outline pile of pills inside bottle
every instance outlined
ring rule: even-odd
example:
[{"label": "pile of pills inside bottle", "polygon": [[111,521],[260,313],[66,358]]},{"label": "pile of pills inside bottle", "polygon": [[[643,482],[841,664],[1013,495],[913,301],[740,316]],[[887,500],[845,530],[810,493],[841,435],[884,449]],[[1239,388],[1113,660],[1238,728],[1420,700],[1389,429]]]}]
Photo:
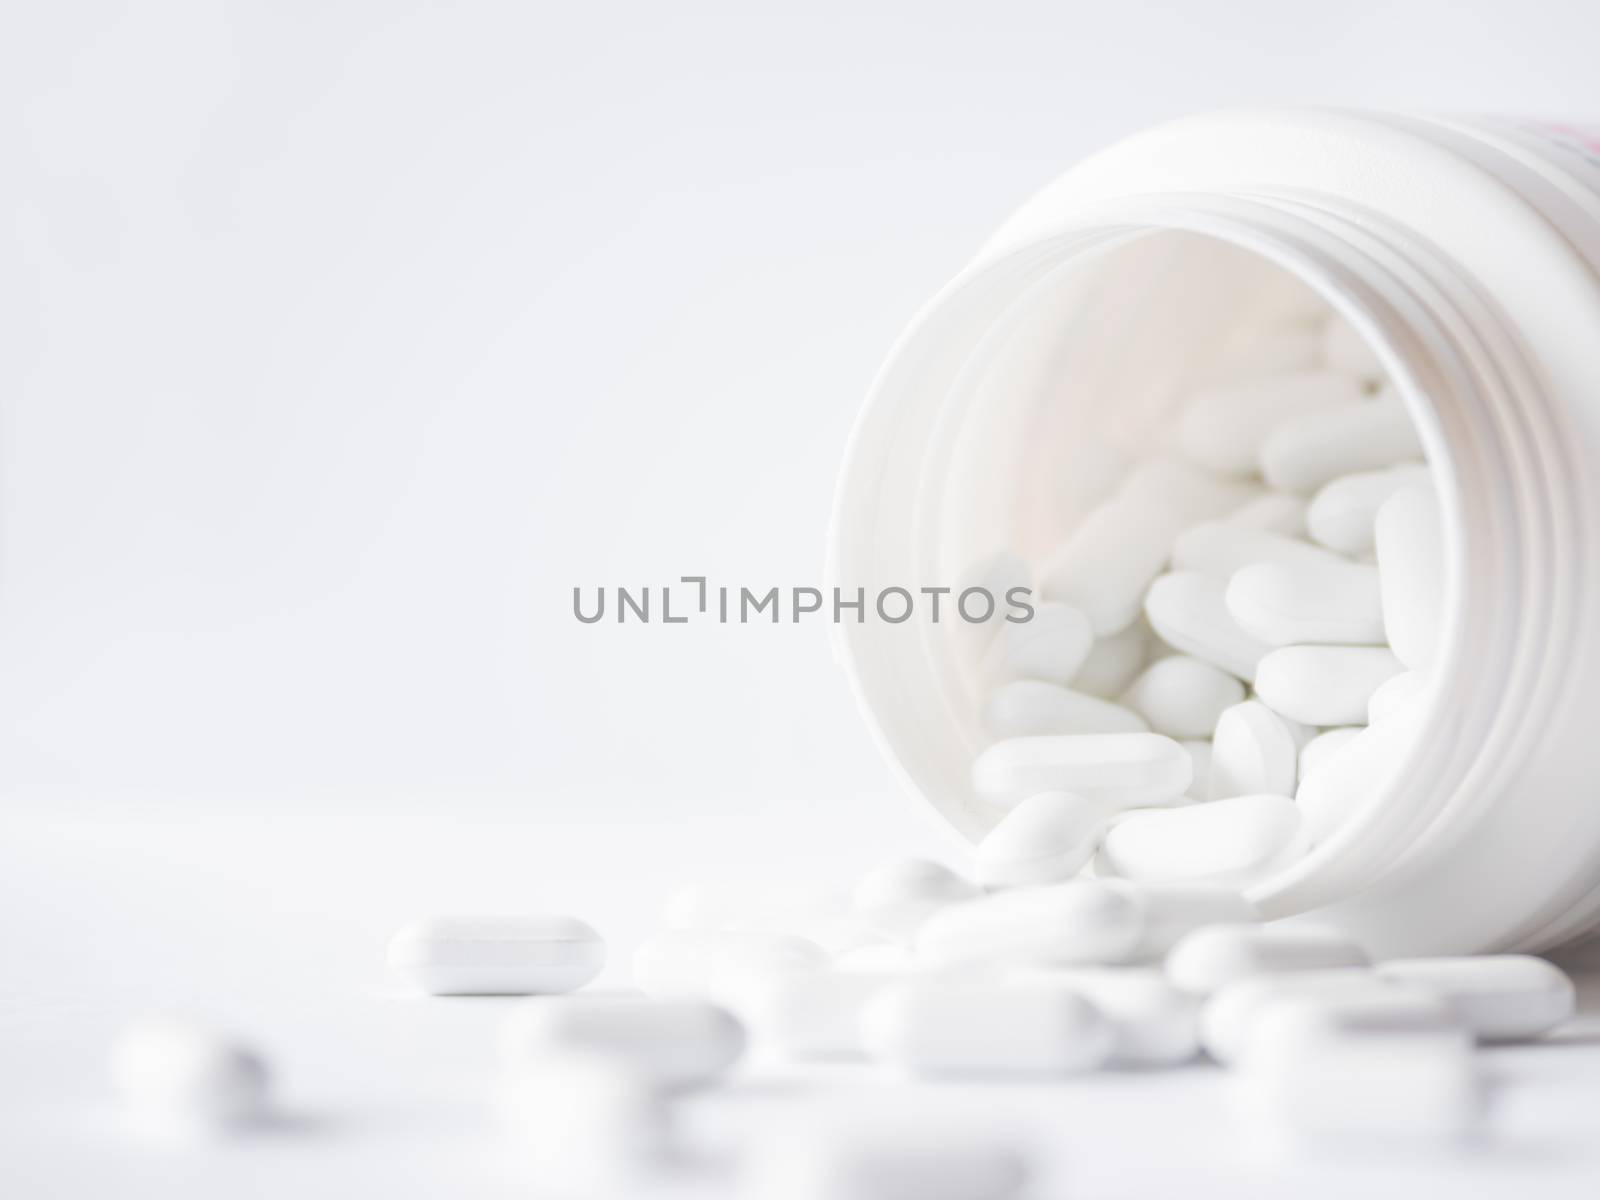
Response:
[{"label": "pile of pills inside bottle", "polygon": [[1437,496],[1410,416],[1373,355],[1345,322],[1328,314],[1271,329],[1221,377],[1184,397],[1159,450],[1137,464],[1044,561],[1029,565],[1007,552],[975,568],[974,577],[1026,579],[1039,599],[1030,621],[996,622],[990,642],[974,646],[972,670],[984,687],[982,720],[993,740],[971,767],[974,795],[1004,815],[979,852],[979,880],[1002,887],[1019,874],[1040,883],[1085,873],[1146,882],[1210,880],[1243,887],[1292,862],[1356,811],[1406,748],[1407,718],[1420,711],[1443,616],[1445,570]]}]

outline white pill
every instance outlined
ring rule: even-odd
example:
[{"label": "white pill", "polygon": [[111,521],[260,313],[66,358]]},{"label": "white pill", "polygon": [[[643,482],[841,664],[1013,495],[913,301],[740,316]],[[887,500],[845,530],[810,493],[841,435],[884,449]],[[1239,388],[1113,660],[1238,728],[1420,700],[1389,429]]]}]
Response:
[{"label": "white pill", "polygon": [[739,1059],[745,1048],[745,1031],[736,1018],[723,1008],[705,1001],[574,997],[558,997],[525,1002],[516,1006],[506,1019],[502,1034],[502,1052],[509,1067],[537,1069],[541,1060],[573,1055],[595,1055],[621,1060],[660,1086],[675,1088],[695,1086],[712,1080]]},{"label": "white pill", "polygon": [[846,969],[772,977],[754,981],[740,993],[737,1010],[757,1045],[786,1058],[798,1060],[860,1057],[862,1050],[860,1039],[860,1015],[867,1001],[884,989],[911,977],[913,973],[885,966],[877,969]]},{"label": "white pill", "polygon": [[1275,647],[1307,643],[1346,645],[1383,645],[1385,638],[1377,569],[1367,564],[1344,563],[1311,569],[1264,563],[1246,567],[1235,573],[1226,587],[1225,601],[1232,617],[1245,632]]},{"label": "white pill", "polygon": [[1229,984],[1256,976],[1369,965],[1369,959],[1362,949],[1344,935],[1330,929],[1269,924],[1215,925],[1194,930],[1174,947],[1164,963],[1167,976],[1177,987],[1195,994],[1210,994]]},{"label": "white pill", "polygon": [[1214,924],[1243,924],[1260,921],[1260,916],[1255,907],[1237,888],[1203,881],[1126,883],[1115,881],[1136,903],[1141,915],[1140,937],[1131,957],[1137,962],[1162,959],[1178,941],[1195,929]]},{"label": "white pill", "polygon": [[975,873],[978,884],[991,889],[1039,885],[1063,881],[1078,873],[1094,857],[1109,816],[1106,806],[1066,792],[1046,792],[1026,798],[994,827],[978,846]]},{"label": "white pill", "polygon": [[1303,537],[1307,533],[1308,505],[1304,497],[1284,492],[1267,492],[1232,512],[1226,519],[1227,524],[1253,531],[1276,534],[1293,538]]},{"label": "white pill", "polygon": [[127,1106],[129,1118],[138,1131],[152,1136],[180,1138],[239,1130],[267,1116],[269,1080],[266,1064],[258,1052],[205,1025],[177,1018],[153,1017],[134,1022],[121,1032],[111,1050],[109,1068],[112,1086]]},{"label": "white pill", "polygon": [[907,941],[930,914],[947,905],[972,898],[978,894],[978,886],[941,864],[918,857],[887,861],[870,870],[858,884],[853,895],[855,914],[871,929],[892,941]]},{"label": "white pill", "polygon": [[1329,757],[1304,774],[1296,792],[1296,801],[1305,819],[1313,844],[1320,844],[1367,804],[1377,800],[1415,745],[1420,729],[1421,710],[1411,709],[1395,715],[1380,725],[1364,728]]},{"label": "white pill", "polygon": [[1043,736],[1006,739],[983,750],[973,764],[973,781],[977,794],[991,803],[1011,807],[1027,796],[1046,791],[1070,791],[1088,799],[1126,807],[1170,803],[1182,797],[1191,782],[1189,757],[1176,741],[1154,733]]},{"label": "white pill", "polygon": [[1263,794],[1292,795],[1296,786],[1299,749],[1295,728],[1282,717],[1259,701],[1250,700],[1230,707],[1218,718],[1213,735],[1211,770],[1207,795],[1212,800],[1242,795]]},{"label": "white pill", "polygon": [[1037,680],[1018,680],[1003,685],[992,693],[984,707],[984,724],[997,738],[1059,734],[1125,733],[1146,731],[1148,726],[1144,718],[1125,706],[1069,688]]},{"label": "white pill", "polygon": [[627,1195],[655,1179],[673,1162],[673,1129],[667,1100],[652,1080],[620,1059],[589,1055],[543,1057],[532,1067],[508,1073],[495,1094],[495,1110],[515,1158],[531,1168],[539,1185],[567,1194]]},{"label": "white pill", "polygon": [[1125,703],[1144,717],[1153,731],[1175,738],[1194,738],[1208,736],[1222,711],[1244,699],[1244,688],[1238,679],[1212,664],[1187,655],[1179,654],[1160,659],[1146,668],[1130,687],[1123,699]]},{"label": "white pill", "polygon": [[1250,882],[1297,858],[1305,850],[1306,836],[1295,802],[1285,796],[1254,795],[1236,797],[1188,807],[1128,813],[1108,830],[1096,861],[1097,870],[1132,881],[1208,880],[1239,885]]},{"label": "white pill", "polygon": [[984,983],[917,982],[899,984],[876,995],[862,1011],[861,1041],[869,1056],[919,1074],[1059,1074],[1092,1070],[1106,1062],[1115,1045],[1115,1029],[1105,1015],[1084,997],[1070,990]]},{"label": "white pill", "polygon": [[1046,562],[1040,575],[1045,597],[1070,604],[1088,616],[1096,635],[1111,635],[1128,627],[1138,617],[1143,593],[1165,564],[1176,532],[1176,520],[1163,508],[1145,501],[1113,499],[1092,510]]},{"label": "white pill", "polygon": [[1198,1005],[1194,998],[1174,987],[1159,970],[1144,968],[1041,968],[1023,968],[1006,976],[1006,983],[1064,988],[1083,995],[1111,1021],[1116,1037],[1109,1062],[1123,1066],[1174,1066],[1191,1060],[1198,1052]]},{"label": "white pill", "polygon": [[1207,740],[1191,739],[1180,742],[1191,761],[1192,773],[1191,783],[1185,794],[1189,798],[1199,800],[1207,798],[1213,753],[1212,742]]},{"label": "white pill", "polygon": [[1236,1093],[1248,1136],[1262,1152],[1297,1155],[1318,1152],[1343,1161],[1348,1153],[1405,1150],[1453,1150],[1477,1136],[1482,1116],[1483,1090],[1469,1038],[1435,999],[1370,998],[1280,1003],[1264,1012],[1242,1064]]},{"label": "white pill", "polygon": [[1361,401],[1362,391],[1359,382],[1339,373],[1317,370],[1228,381],[1205,388],[1188,398],[1178,419],[1177,440],[1186,455],[1199,465],[1223,475],[1248,476],[1256,471],[1261,448],[1275,429],[1299,416],[1330,406]]},{"label": "white pill", "polygon": [[1302,779],[1328,763],[1362,731],[1361,727],[1337,727],[1326,730],[1309,740],[1299,752],[1299,775]]},{"label": "white pill", "polygon": [[1117,492],[1118,499],[1151,505],[1163,511],[1172,519],[1174,530],[1197,521],[1211,520],[1229,515],[1259,495],[1259,488],[1252,483],[1221,478],[1178,457],[1158,455],[1142,461],[1130,471]]},{"label": "white pill", "polygon": [[1321,358],[1324,364],[1333,369],[1347,373],[1365,381],[1381,380],[1385,372],[1375,352],[1361,335],[1342,318],[1336,317],[1329,321],[1323,333]]},{"label": "white pill", "polygon": [[1031,620],[1004,623],[995,641],[991,674],[997,677],[1047,681],[1062,684],[1069,682],[1083,665],[1094,642],[1094,633],[1086,616],[1072,605],[1056,602],[1036,602]]},{"label": "white pill", "polygon": [[936,965],[996,963],[1111,964],[1126,961],[1139,946],[1145,913],[1136,896],[1108,882],[1080,879],[1041,887],[1007,890],[943,909],[928,920],[917,933],[916,952],[921,961]]},{"label": "white pill", "polygon": [[1260,449],[1262,475],[1273,488],[1310,494],[1339,476],[1422,459],[1422,446],[1408,412],[1397,396],[1387,393],[1376,398],[1315,412],[1277,428]]},{"label": "white pill", "polygon": [[1387,639],[1396,656],[1409,668],[1422,669],[1432,664],[1444,616],[1445,578],[1442,523],[1437,497],[1431,483],[1417,482],[1397,490],[1379,509],[1375,526],[1375,545],[1382,586],[1382,599]]},{"label": "white pill", "polygon": [[1343,554],[1353,556],[1373,551],[1375,519],[1380,506],[1400,488],[1429,478],[1428,468],[1420,463],[1400,466],[1342,476],[1324,485],[1312,499],[1305,513],[1305,527],[1315,541]]},{"label": "white pill", "polygon": [[1278,648],[1262,658],[1255,679],[1255,690],[1261,701],[1286,718],[1315,726],[1359,725],[1366,723],[1368,701],[1379,686],[1405,669],[1388,647],[1299,645]]},{"label": "white pill", "polygon": [[1368,720],[1370,724],[1378,723],[1422,700],[1428,693],[1429,676],[1419,671],[1407,671],[1394,676],[1374,690],[1368,702]]},{"label": "white pill", "polygon": [[1229,1065],[1244,1056],[1265,1012],[1276,1004],[1304,1000],[1319,1002],[1372,997],[1382,1000],[1410,997],[1438,1001],[1424,989],[1408,987],[1379,978],[1368,968],[1343,968],[1337,969],[1250,977],[1228,985],[1215,992],[1201,1009],[1200,1028],[1202,1046],[1215,1061]]},{"label": "white pill", "polygon": [[520,917],[437,917],[414,922],[394,935],[387,950],[390,969],[422,990],[435,995],[502,994],[509,995],[550,994],[572,991],[598,976],[606,960],[605,943],[591,927],[573,917],[548,915]]},{"label": "white pill", "polygon": [[1288,567],[1338,566],[1346,561],[1336,554],[1298,538],[1238,525],[1230,521],[1198,523],[1174,538],[1172,560],[1174,570],[1203,572],[1225,583],[1240,569],[1260,563],[1271,563]]},{"label": "white pill", "polygon": [[1193,571],[1173,571],[1154,581],[1145,598],[1145,611],[1155,632],[1175,649],[1215,665],[1246,681],[1253,678],[1259,662],[1272,647],[1241,629],[1226,608],[1223,583],[1212,576]]},{"label": "white pill", "polygon": [[1097,638],[1080,670],[1071,682],[1073,690],[1100,698],[1112,698],[1122,693],[1144,664],[1148,637],[1143,623],[1137,621],[1124,630]]},{"label": "white pill", "polygon": [[1572,1017],[1575,1009],[1575,986],[1565,973],[1546,960],[1526,955],[1501,955],[1497,956],[1428,958],[1392,960],[1379,964],[1375,972],[1384,979],[1419,985],[1439,994],[1477,1038],[1487,1041],[1527,1040],[1538,1037]]},{"label": "white pill", "polygon": [[947,1119],[929,1121],[927,1114],[900,1105],[888,1120],[883,1109],[865,1115],[853,1112],[810,1129],[785,1120],[772,1136],[760,1139],[746,1159],[739,1195],[755,1200],[1004,1200],[1019,1194],[1028,1175],[1026,1158],[1013,1146]]}]

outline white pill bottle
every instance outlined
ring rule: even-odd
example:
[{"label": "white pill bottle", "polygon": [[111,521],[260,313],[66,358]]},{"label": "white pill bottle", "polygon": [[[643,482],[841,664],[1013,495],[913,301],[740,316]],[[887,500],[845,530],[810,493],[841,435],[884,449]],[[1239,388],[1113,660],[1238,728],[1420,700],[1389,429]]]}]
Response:
[{"label": "white pill bottle", "polygon": [[[1037,563],[1108,489],[1129,456],[1159,445],[1182,390],[1222,368],[1232,347],[1315,294],[1367,337],[1414,416],[1442,496],[1449,585],[1431,698],[1415,716],[1416,735],[1351,817],[1300,861],[1253,886],[1250,895],[1270,917],[1311,912],[1348,930],[1379,955],[1553,948],[1600,927],[1600,131],[1528,122],[1302,110],[1246,110],[1187,118],[1129,138],[1065,173],[1024,206],[915,320],[882,368],[851,437],[837,495],[830,549],[830,583],[846,590],[948,585],[988,553],[1010,546]],[[962,655],[962,622],[918,620],[837,625],[838,649],[870,725],[904,782],[962,836],[976,841],[1000,816],[972,795],[969,766],[985,743],[979,689]]]}]

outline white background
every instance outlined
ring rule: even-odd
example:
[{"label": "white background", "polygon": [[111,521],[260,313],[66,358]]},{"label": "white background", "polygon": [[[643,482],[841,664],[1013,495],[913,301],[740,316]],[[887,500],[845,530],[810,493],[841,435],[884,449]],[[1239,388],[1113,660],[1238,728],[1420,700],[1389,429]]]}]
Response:
[{"label": "white background", "polygon": [[[385,1177],[393,1195],[467,1190],[479,1093],[464,1010],[375,1006],[383,936],[412,911],[549,907],[578,910],[610,934],[619,966],[678,877],[851,875],[883,855],[944,845],[889,781],[828,652],[825,626],[580,626],[570,614],[573,586],[663,584],[687,573],[759,588],[818,584],[834,473],[859,400],[900,328],[1016,204],[1087,151],[1160,119],[1228,104],[1298,102],[1600,119],[1593,3],[794,4],[11,3],[0,17],[0,419],[0,1123],[16,1194],[104,1194],[126,1168],[92,1120],[106,1036],[133,1011],[180,1001],[219,1011],[282,1053],[291,1100],[331,1116],[335,1136],[263,1176],[277,1194],[340,1194]],[[1173,1194],[1187,1158],[1222,1140],[1210,1081],[1167,1115],[1193,1135],[1165,1179],[1115,1195]],[[1147,1160],[1137,1134],[1145,1093],[1123,1091],[1131,1139],[1086,1160],[1106,1181]],[[197,1194],[240,1194],[237,1163],[180,1166]],[[1591,1145],[1592,1096],[1533,1103],[1530,1131],[1564,1111]],[[1468,1174],[1488,1195],[1524,1186],[1512,1175]]]}]

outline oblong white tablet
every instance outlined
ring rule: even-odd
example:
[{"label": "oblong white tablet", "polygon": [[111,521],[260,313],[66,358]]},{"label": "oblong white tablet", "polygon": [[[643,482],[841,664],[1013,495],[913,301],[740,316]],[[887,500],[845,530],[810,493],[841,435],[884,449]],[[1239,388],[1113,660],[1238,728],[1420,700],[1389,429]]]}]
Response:
[{"label": "oblong white tablet", "polygon": [[1573,1016],[1576,996],[1574,982],[1554,964],[1528,954],[1391,960],[1379,964],[1375,970],[1381,978],[1423,986],[1442,996],[1457,1016],[1478,1038],[1487,1041],[1525,1040],[1539,1037]]},{"label": "oblong white tablet", "polygon": [[1037,680],[1018,680],[1003,685],[990,694],[983,711],[985,727],[1000,738],[1062,734],[1128,733],[1147,731],[1149,723],[1131,708],[1070,688]]},{"label": "oblong white tablet", "polygon": [[1309,740],[1300,750],[1299,763],[1299,777],[1303,779],[1329,762],[1362,731],[1360,727],[1346,727],[1330,728]]},{"label": "oblong white tablet", "polygon": [[616,998],[560,997],[520,1003],[506,1018],[502,1032],[502,1054],[510,1067],[537,1066],[538,1061],[573,1055],[594,1055],[619,1059],[662,1086],[677,1088],[703,1084],[720,1074],[743,1054],[746,1042],[744,1028],[730,1012],[705,1001]]},{"label": "oblong white tablet", "polygon": [[1047,792],[1028,797],[1002,819],[981,842],[977,850],[975,872],[978,883],[989,889],[1041,885],[1069,879],[1088,863],[1098,848],[1109,815],[1106,806],[1067,792]]},{"label": "oblong white tablet", "polygon": [[1242,795],[1261,794],[1293,795],[1296,783],[1299,748],[1295,730],[1287,720],[1259,701],[1251,700],[1231,707],[1221,714],[1214,729],[1208,797],[1213,800]]},{"label": "oblong white tablet", "polygon": [[1303,815],[1314,844],[1323,842],[1382,791],[1414,746],[1420,730],[1420,711],[1415,708],[1400,712],[1381,724],[1362,728],[1334,753],[1304,773],[1296,790],[1296,802]]},{"label": "oblong white tablet", "polygon": [[1047,886],[1007,890],[940,910],[918,930],[915,946],[919,960],[936,965],[995,963],[1113,964],[1123,962],[1138,948],[1143,931],[1144,911],[1136,896],[1110,882],[1078,879]]},{"label": "oblong white tablet", "polygon": [[1343,563],[1312,568],[1265,563],[1244,567],[1231,577],[1224,596],[1230,614],[1245,632],[1276,647],[1303,643],[1346,645],[1383,645],[1385,636],[1377,568],[1365,564]]},{"label": "oblong white tablet", "polygon": [[1213,664],[1243,680],[1253,680],[1259,662],[1272,647],[1241,629],[1228,610],[1224,598],[1224,585],[1218,578],[1195,571],[1175,571],[1163,575],[1151,585],[1144,599],[1146,614],[1154,631],[1177,650]]},{"label": "oblong white tablet", "polygon": [[1213,994],[1201,1010],[1200,1029],[1202,1046],[1213,1059],[1228,1065],[1247,1054],[1251,1036],[1259,1028],[1263,1014],[1275,1005],[1305,1000],[1317,1002],[1373,997],[1381,1001],[1409,997],[1437,1004],[1439,999],[1424,989],[1383,980],[1366,968],[1342,968],[1327,970],[1254,976],[1226,985]]},{"label": "oblong white tablet", "polygon": [[862,1013],[862,1044],[871,1057],[920,1074],[1063,1074],[1092,1070],[1106,1061],[1115,1046],[1115,1027],[1095,1005],[1074,991],[1057,988],[935,981],[901,983],[876,995]]},{"label": "oblong white tablet", "polygon": [[1152,733],[1125,734],[1071,735],[1010,738],[986,748],[973,763],[973,783],[980,798],[1009,808],[1027,796],[1048,791],[1066,791],[1123,808],[1171,803],[1181,798],[1191,782],[1192,761],[1177,741]]},{"label": "oblong white tablet", "polygon": [[606,960],[605,943],[591,927],[572,916],[546,915],[542,916],[442,916],[417,921],[396,933],[388,945],[389,968],[422,990],[435,995],[500,994],[546,994],[572,991],[598,976]]},{"label": "oblong white tablet", "polygon": [[1338,372],[1312,370],[1220,382],[1194,393],[1186,400],[1178,419],[1177,442],[1187,457],[1207,469],[1223,475],[1250,475],[1256,471],[1261,448],[1273,431],[1289,421],[1319,409],[1361,401],[1363,393],[1360,382]]},{"label": "oblong white tablet", "polygon": [[1261,473],[1274,489],[1303,493],[1312,492],[1339,476],[1421,459],[1424,453],[1414,425],[1401,400],[1389,392],[1375,398],[1323,409],[1276,428],[1261,447]]},{"label": "oblong white tablet", "polygon": [[1434,658],[1444,616],[1446,586],[1442,523],[1437,496],[1430,482],[1415,482],[1396,491],[1379,509],[1375,524],[1375,546],[1382,590],[1382,600],[1387,639],[1396,656],[1410,669],[1427,668]]},{"label": "oblong white tablet", "polygon": [[1358,646],[1295,645],[1276,649],[1262,658],[1255,679],[1255,690],[1262,702],[1289,719],[1316,726],[1365,725],[1369,700],[1379,686],[1405,669],[1388,647]]},{"label": "oblong white tablet", "polygon": [[1182,808],[1129,812],[1108,830],[1096,861],[1097,871],[1133,881],[1207,880],[1237,884],[1249,882],[1294,859],[1306,848],[1306,834],[1293,799],[1279,795],[1255,795],[1230,798]]},{"label": "oblong white tablet", "polygon": [[1176,945],[1165,961],[1166,976],[1178,987],[1195,994],[1209,994],[1229,984],[1254,976],[1366,966],[1370,963],[1364,951],[1349,938],[1331,929],[1256,923],[1244,925],[1212,925],[1195,930]]},{"label": "oblong white tablet", "polygon": [[1342,554],[1353,556],[1365,554],[1373,550],[1376,513],[1383,503],[1400,488],[1429,478],[1429,469],[1420,463],[1344,475],[1327,483],[1313,497],[1305,514],[1305,529],[1316,542]]},{"label": "oblong white tablet", "polygon": [[1144,670],[1124,694],[1123,701],[1146,720],[1153,731],[1174,738],[1198,738],[1209,735],[1222,711],[1244,699],[1244,687],[1238,678],[1218,667],[1188,655],[1178,654],[1159,659]]}]

